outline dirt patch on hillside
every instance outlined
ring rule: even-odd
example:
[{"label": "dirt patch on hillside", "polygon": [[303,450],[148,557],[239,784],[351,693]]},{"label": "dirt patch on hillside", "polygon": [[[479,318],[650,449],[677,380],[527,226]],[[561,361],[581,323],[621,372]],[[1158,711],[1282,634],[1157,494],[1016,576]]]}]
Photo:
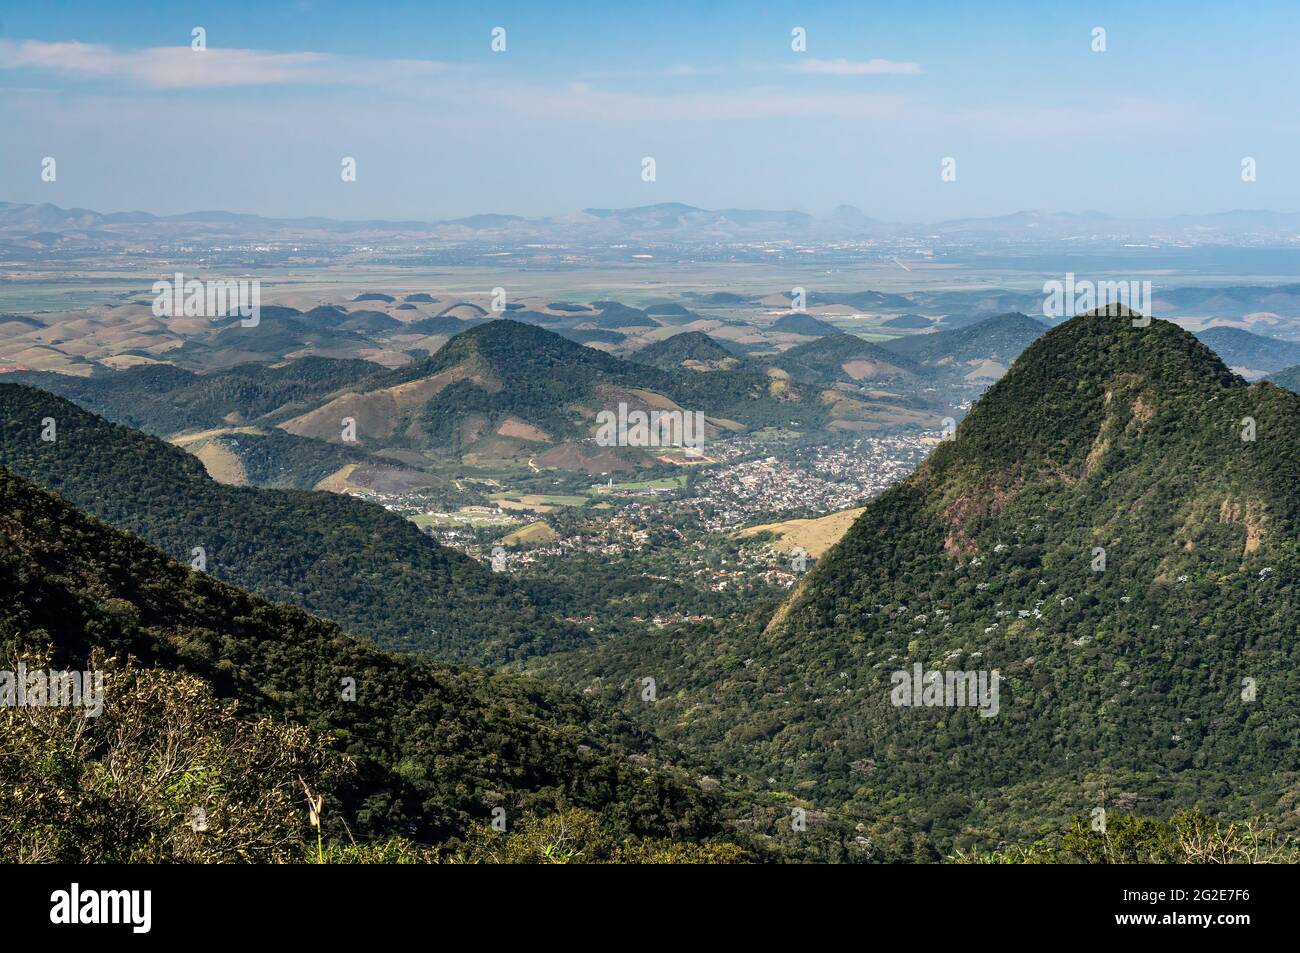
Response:
[{"label": "dirt patch on hillside", "polygon": [[780,538],[773,545],[778,551],[789,552],[799,546],[816,559],[840,540],[865,509],[860,507],[835,512],[822,517],[809,519],[797,519],[749,527],[736,533],[737,538],[749,538],[764,532],[772,532]]},{"label": "dirt patch on hillside", "polygon": [[651,462],[642,456],[638,459],[621,456],[609,449],[570,443],[566,443],[552,448],[535,459],[539,467],[585,472],[590,475],[627,472],[651,466]]},{"label": "dirt patch on hillside", "polygon": [[501,423],[495,432],[500,436],[516,438],[536,442],[550,443],[552,437],[544,431],[517,418],[511,417]]},{"label": "dirt patch on hillside", "polygon": [[192,451],[203,464],[209,475],[218,482],[229,485],[240,486],[248,485],[247,474],[240,458],[222,442],[218,440],[211,440],[204,443],[196,450]]},{"label": "dirt patch on hillside", "polygon": [[1219,517],[1220,523],[1241,524],[1245,531],[1245,538],[1243,554],[1248,554],[1260,549],[1264,536],[1264,506],[1259,500],[1242,501],[1228,498],[1221,503]]}]

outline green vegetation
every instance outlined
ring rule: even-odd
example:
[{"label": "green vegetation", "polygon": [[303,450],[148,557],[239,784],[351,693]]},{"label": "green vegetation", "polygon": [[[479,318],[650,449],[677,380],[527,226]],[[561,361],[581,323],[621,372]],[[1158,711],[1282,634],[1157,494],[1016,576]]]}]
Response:
[{"label": "green vegetation", "polygon": [[687,360],[707,365],[725,363],[730,366],[738,363],[733,354],[702,331],[680,333],[651,344],[635,352],[631,358],[637,362],[667,370],[680,368]]},{"label": "green vegetation", "polygon": [[1184,811],[1167,820],[1115,812],[1093,817],[1077,817],[1062,835],[1021,847],[1013,847],[982,854],[959,853],[950,860],[965,864],[1212,864],[1300,863],[1300,842],[1293,836],[1278,835],[1257,822],[1221,822],[1197,811]]},{"label": "green vegetation", "polygon": [[840,333],[839,329],[830,324],[804,312],[796,312],[783,315],[771,326],[773,331],[820,337]]},{"label": "green vegetation", "polygon": [[382,367],[365,360],[306,357],[280,366],[245,364],[201,375],[172,365],[145,365],[85,378],[47,372],[23,372],[6,375],[5,381],[29,385],[62,396],[116,423],[159,436],[251,422],[280,410],[292,411],[341,388],[383,371]]},{"label": "green vegetation", "polygon": [[[439,353],[390,372],[363,361],[318,358],[205,373],[157,365],[87,379],[25,374],[76,401],[162,433],[252,423],[270,433],[213,433],[259,485],[304,486],[345,465],[469,451],[491,441],[545,444],[494,432],[522,420],[557,442],[590,434],[590,413],[641,389],[788,440],[858,412],[825,404],[874,401],[867,380],[912,396],[958,381],[973,362],[1016,363],[917,471],[877,499],[791,591],[753,541],[702,532],[685,504],[703,469],[648,468],[616,491],[670,490],[655,499],[601,494],[590,477],[534,467],[520,475],[485,452],[474,471],[443,459],[428,466],[461,479],[401,492],[400,513],[438,505],[451,515],[404,517],[347,496],[219,486],[193,457],[33,388],[0,383],[0,665],[103,666],[113,687],[105,715],[0,709],[0,860],[393,863],[725,863],[764,860],[997,863],[1300,862],[1300,645],[1295,640],[1300,551],[1300,404],[1294,367],[1259,385],[1240,380],[1197,338],[1164,321],[1135,329],[1127,316],[1084,315],[1050,330],[1019,313],[876,345],[839,332],[765,360],[792,376],[780,400],[770,378],[703,334],[677,334],[624,361],[535,326],[547,314],[512,311],[520,320],[429,319],[461,330]],[[893,675],[913,669],[999,673],[997,708],[896,705]],[[389,416],[387,433],[358,411],[363,449],[283,433],[273,425],[371,395]],[[619,327],[689,317],[681,306],[599,303],[597,341]],[[504,574],[439,545],[419,530],[436,524],[477,553],[505,538],[518,545]],[[275,315],[336,333],[359,314]],[[458,508],[493,501],[535,506],[512,520]],[[496,674],[390,652],[396,649],[501,667]],[[835,297],[863,308],[898,306],[875,292]],[[325,797],[320,842],[304,807],[313,795]],[[363,311],[357,329],[382,330],[388,316]],[[207,573],[184,568],[202,546]],[[377,392],[408,384],[401,401]]]},{"label": "green vegetation", "polygon": [[[78,707],[0,708],[0,731],[5,757],[0,759],[0,861],[7,863],[179,863],[288,862],[301,858],[304,833],[303,790],[333,790],[352,767],[313,732],[269,717],[239,718],[236,704],[216,698],[207,681],[167,669],[107,668],[104,712],[90,721]],[[48,655],[21,655],[29,670],[49,670]],[[92,656],[91,667],[103,670],[106,660]],[[10,622],[14,608],[11,602],[4,616]],[[109,611],[123,612],[125,605],[115,603]]]},{"label": "green vegetation", "polygon": [[[685,487],[688,477],[684,474],[659,479],[624,482],[616,482],[612,485],[614,490],[631,491],[653,489],[679,489]],[[592,490],[592,495],[599,495],[600,491]]]},{"label": "green vegetation", "polygon": [[844,369],[845,363],[860,362],[871,367],[866,376],[873,380],[907,379],[921,376],[924,372],[915,362],[853,335],[837,332],[786,351],[771,361],[773,365],[787,372],[796,380],[814,384],[828,384],[837,381],[855,381]]},{"label": "green vegetation", "polygon": [[[722,834],[717,806],[691,777],[664,767],[655,744],[625,719],[541,682],[389,654],[297,609],[274,605],[178,564],[147,544],[86,517],[62,500],[0,470],[0,659],[34,658],[57,669],[107,665],[109,708],[96,720],[64,708],[0,708],[0,849],[8,860],[191,860],[314,857],[314,836],[305,829],[301,783],[324,800],[322,831],[331,858],[380,859],[413,855],[394,836],[421,844],[453,846],[501,808],[512,824],[565,809],[583,809],[625,850],[627,838],[652,837],[648,851],[669,850],[668,842],[712,840]],[[210,832],[197,840],[190,824],[194,806],[205,809]],[[344,846],[354,841],[378,845],[358,851]]]},{"label": "green vegetation", "polygon": [[[0,463],[106,522],[138,535],[188,564],[196,547],[203,547],[207,572],[272,600],[294,604],[332,619],[391,648],[426,651],[439,657],[481,661],[499,661],[586,640],[581,630],[554,620],[550,611],[482,565],[432,541],[407,520],[376,505],[336,494],[226,486],[211,481],[199,460],[152,437],[107,422],[58,397],[20,385],[0,384]],[[58,438],[52,443],[40,440],[43,419],[55,420]]]},{"label": "green vegetation", "polygon": [[261,433],[231,433],[212,438],[237,457],[250,484],[258,487],[288,489],[310,489],[323,479],[349,463],[380,463],[376,459],[351,447],[300,437],[273,428]]},{"label": "green vegetation", "polygon": [[1300,393],[1300,365],[1289,368],[1272,375],[1268,379],[1271,383],[1296,393]]},{"label": "green vegetation", "polygon": [[961,364],[973,361],[991,360],[1008,366],[1031,344],[1048,330],[1045,325],[1021,313],[1009,313],[959,328],[909,336],[892,340],[883,346],[889,350],[923,364],[932,365],[940,361]]},{"label": "green vegetation", "polygon": [[893,329],[905,329],[909,330],[928,329],[935,323],[929,318],[915,314],[905,314],[889,318],[881,322],[881,327]]},{"label": "green vegetation", "polygon": [[1257,334],[1240,328],[1225,326],[1214,326],[1198,333],[1197,337],[1217,354],[1230,367],[1247,369],[1259,373],[1274,372],[1300,363],[1300,342],[1288,341]]},{"label": "green vegetation", "polygon": [[542,817],[528,816],[511,832],[496,831],[488,824],[476,825],[464,845],[440,855],[439,862],[461,864],[730,864],[752,861],[753,856],[736,844],[723,841],[704,843],[658,839],[625,839],[611,834],[598,815],[575,807]]},{"label": "green vegetation", "polygon": [[491,494],[491,499],[499,503],[503,502],[520,504],[524,507],[556,507],[585,506],[589,501],[587,496],[560,494],[523,494],[515,492],[500,492]]},{"label": "green vegetation", "polygon": [[614,406],[633,388],[669,396],[682,407],[753,426],[822,419],[823,411],[814,401],[776,400],[768,394],[766,379],[757,373],[717,372],[705,375],[683,370],[671,372],[621,359],[575,343],[545,329],[500,318],[457,335],[430,358],[367,381],[363,394],[452,373],[459,378],[388,423],[381,437],[370,438],[363,430],[360,440],[447,452],[463,452],[512,417],[539,429],[554,441],[591,436],[594,412]]},{"label": "green vegetation", "polygon": [[263,307],[259,325],[247,327],[238,322],[226,327],[209,340],[189,339],[181,347],[167,353],[170,359],[183,366],[198,369],[226,368],[251,362],[272,363],[284,360],[286,356],[310,349],[322,354],[333,352],[332,357],[355,356],[374,347],[364,334],[331,326],[334,319],[316,320],[322,315],[309,312],[300,315],[292,309]]}]

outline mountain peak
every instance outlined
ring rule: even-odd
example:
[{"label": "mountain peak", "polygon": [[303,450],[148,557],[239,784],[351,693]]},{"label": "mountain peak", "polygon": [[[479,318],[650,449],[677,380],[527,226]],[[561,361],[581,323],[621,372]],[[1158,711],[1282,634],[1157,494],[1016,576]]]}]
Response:
[{"label": "mountain peak", "polygon": [[[956,440],[937,451],[926,466],[944,470],[950,463],[972,471],[1013,470],[1024,475],[1053,472],[1073,478],[1092,472],[1109,442],[1112,429],[1132,425],[1140,429],[1156,415],[1173,427],[1182,413],[1188,421],[1222,390],[1245,385],[1220,359],[1192,334],[1171,322],[1153,319],[1142,327],[1133,324],[1149,320],[1125,308],[1109,314],[1099,310],[1075,317],[1041,335],[1025,349],[1008,372],[979,399],[957,431]],[[1223,435],[1231,435],[1225,420]]]},{"label": "mountain peak", "polygon": [[699,365],[714,366],[731,366],[738,363],[734,355],[712,338],[700,331],[690,331],[676,334],[648,345],[633,354],[632,359],[638,362],[666,369],[678,368],[685,362],[694,362]]}]

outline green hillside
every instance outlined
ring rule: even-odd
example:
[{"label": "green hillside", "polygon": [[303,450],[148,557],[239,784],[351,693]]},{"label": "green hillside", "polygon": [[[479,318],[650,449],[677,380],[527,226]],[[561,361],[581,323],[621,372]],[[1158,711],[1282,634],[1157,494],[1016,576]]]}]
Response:
[{"label": "green hillside", "polygon": [[283,425],[293,433],[319,439],[337,439],[340,419],[351,417],[357,421],[358,440],[364,448],[407,447],[442,454],[500,451],[504,444],[526,457],[552,444],[593,437],[596,413],[625,402],[634,407],[665,396],[683,408],[756,427],[798,421],[815,424],[825,415],[815,401],[801,402],[796,395],[774,398],[762,374],[738,372],[698,374],[686,369],[667,371],[582,346],[548,329],[500,318],[454,336],[432,357],[365,381],[362,385]]},{"label": "green hillside", "polygon": [[781,316],[771,327],[773,331],[820,337],[840,333],[835,326],[814,317],[804,312],[793,312]]},{"label": "green hillside", "polygon": [[[1300,799],[1300,717],[1291,701],[1300,689],[1296,578],[1300,568],[1300,397],[1268,384],[1248,385],[1192,336],[1166,321],[1135,329],[1125,317],[1077,317],[1039,338],[916,473],[875,500],[776,613],[758,606],[750,619],[679,629],[650,643],[619,640],[588,654],[544,663],[573,683],[618,699],[635,674],[654,672],[669,700],[646,713],[652,723],[710,762],[823,808],[858,816],[885,858],[934,859],[956,849],[991,849],[1007,838],[1022,843],[1102,804],[1164,814],[1189,807],[1235,816],[1263,815],[1283,830],[1295,830]],[[1000,705],[992,718],[971,707],[896,706],[893,672],[999,671]]]},{"label": "green hillside", "polygon": [[680,368],[690,361],[695,369],[726,368],[733,367],[739,363],[732,353],[704,333],[696,331],[680,333],[653,343],[633,353],[630,358],[636,362],[668,370]]},{"label": "green hillside", "polygon": [[883,380],[914,380],[922,375],[922,369],[909,358],[899,356],[881,346],[849,334],[837,332],[784,351],[771,361],[773,365],[787,372],[796,380],[814,384],[824,384],[836,381]]},{"label": "green hillside", "polygon": [[1278,386],[1296,393],[1300,393],[1300,365],[1282,370],[1269,376],[1268,380]]},{"label": "green hillside", "polygon": [[[617,716],[540,682],[387,653],[299,610],[271,604],[179,564],[136,538],[109,528],[0,468],[0,653],[43,653],[52,668],[106,668],[108,707],[98,720],[57,709],[0,709],[6,755],[0,765],[0,858],[68,861],[291,860],[307,835],[300,777],[325,797],[324,830],[330,845],[402,836],[430,845],[465,836],[500,807],[512,828],[558,810],[583,809],[607,839],[650,835],[683,847],[719,832],[717,811],[692,778],[664,767],[651,740]],[[209,817],[202,838],[190,830],[192,811],[201,805]]]},{"label": "green hillside", "polygon": [[1300,342],[1289,341],[1258,334],[1239,328],[1227,326],[1214,326],[1198,333],[1197,337],[1214,351],[1230,367],[1243,369],[1257,375],[1274,372],[1300,363]]},{"label": "green hillside", "polygon": [[1009,365],[1034,341],[1048,330],[1046,326],[1022,313],[1009,313],[963,327],[926,334],[913,335],[888,342],[884,345],[887,349],[924,364],[930,364],[941,361],[959,364],[975,361],[990,360]]},{"label": "green hillside", "polygon": [[145,365],[88,377],[41,372],[17,372],[5,376],[5,381],[29,385],[64,397],[112,421],[160,436],[251,421],[279,410],[305,407],[308,402],[385,370],[381,366],[365,360],[306,357],[277,366],[249,363],[202,375],[166,364]]},{"label": "green hillside", "polygon": [[[583,632],[551,619],[548,612],[482,565],[427,538],[414,524],[375,505],[337,494],[225,486],[210,479],[199,460],[153,437],[107,422],[58,397],[24,386],[0,383],[0,463],[115,527],[137,534],[172,556],[189,564],[195,546],[204,548],[208,572],[274,601],[294,604],[332,619],[391,648],[425,651],[444,658],[501,660],[583,640]],[[40,440],[45,419],[56,422],[57,441]]]}]

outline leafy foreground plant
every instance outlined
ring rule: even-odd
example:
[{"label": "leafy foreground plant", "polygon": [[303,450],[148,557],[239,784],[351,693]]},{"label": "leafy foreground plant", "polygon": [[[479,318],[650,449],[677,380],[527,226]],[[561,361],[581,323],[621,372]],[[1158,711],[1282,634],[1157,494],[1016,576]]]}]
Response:
[{"label": "leafy foreground plant", "polygon": [[611,835],[594,813],[580,809],[567,809],[548,816],[524,818],[513,833],[499,832],[489,824],[477,825],[462,846],[444,853],[439,859],[445,863],[531,864],[603,863],[666,864],[732,864],[750,861],[754,857],[733,843],[689,843],[655,839],[620,839]]},{"label": "leafy foreground plant", "polygon": [[[353,768],[308,729],[265,718],[242,720],[234,703],[217,699],[208,685],[194,676],[157,669],[124,668],[107,672],[104,711],[89,719],[80,707],[0,707],[0,862],[121,863],[287,862],[300,857],[305,816],[296,787],[307,777],[313,785],[331,786]],[[48,670],[49,657],[29,654],[21,657],[28,670]],[[91,666],[103,670],[105,662],[97,658]]]},{"label": "leafy foreground plant", "polygon": [[1091,818],[1076,816],[1071,827],[1055,842],[1039,841],[1029,845],[985,853],[956,853],[949,862],[968,864],[1262,864],[1300,863],[1300,840],[1262,828],[1258,821],[1222,822],[1197,811],[1184,811],[1167,820],[1111,812],[1105,815],[1104,830],[1094,829]]}]

